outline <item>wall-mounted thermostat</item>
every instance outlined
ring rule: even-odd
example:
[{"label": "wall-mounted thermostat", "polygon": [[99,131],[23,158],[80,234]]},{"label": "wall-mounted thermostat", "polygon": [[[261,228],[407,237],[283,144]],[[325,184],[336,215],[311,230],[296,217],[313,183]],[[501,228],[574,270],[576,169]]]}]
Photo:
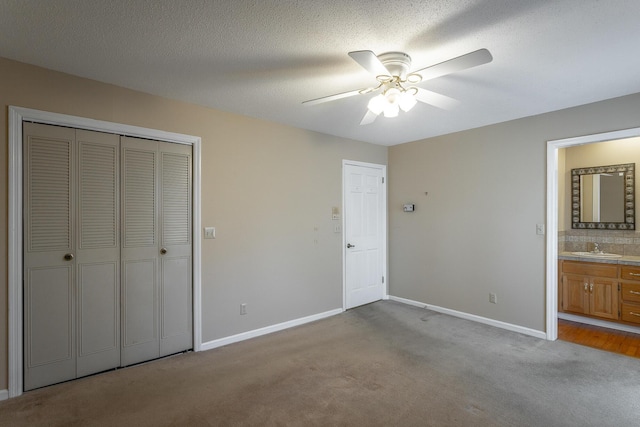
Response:
[{"label": "wall-mounted thermostat", "polygon": [[403,207],[403,211],[406,212],[413,212],[415,209],[415,205],[413,204],[405,204]]}]

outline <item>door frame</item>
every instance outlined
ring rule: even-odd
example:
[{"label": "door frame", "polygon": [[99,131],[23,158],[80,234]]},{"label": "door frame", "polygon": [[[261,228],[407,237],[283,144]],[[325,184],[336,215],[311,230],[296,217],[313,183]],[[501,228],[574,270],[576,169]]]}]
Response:
[{"label": "door frame", "polygon": [[387,165],[347,160],[343,159],[342,164],[342,234],[342,254],[343,298],[342,311],[346,310],[346,251],[346,211],[346,190],[345,167],[346,165],[367,167],[381,170],[384,183],[382,186],[382,196],[383,200],[382,205],[382,224],[383,222],[381,241],[382,239],[382,274],[384,278],[383,289],[383,299],[389,299],[389,282],[387,272],[388,263],[387,250],[388,243],[387,232],[388,227],[387,218],[388,207],[387,200]]},{"label": "door frame", "polygon": [[193,335],[194,351],[200,351],[202,346],[201,295],[201,137],[175,133],[152,129],[19,107],[9,106],[8,137],[8,309],[8,394],[10,398],[21,395],[23,391],[23,306],[22,286],[23,238],[22,232],[23,222],[22,202],[23,198],[23,145],[22,122],[27,121],[123,135],[189,145],[193,148],[193,204],[192,208],[193,270]]},{"label": "door frame", "polygon": [[558,331],[558,246],[559,211],[558,202],[559,194],[558,163],[558,149],[612,140],[640,137],[640,127],[628,129],[547,141],[547,217],[546,260],[546,339],[553,341],[557,339]]}]

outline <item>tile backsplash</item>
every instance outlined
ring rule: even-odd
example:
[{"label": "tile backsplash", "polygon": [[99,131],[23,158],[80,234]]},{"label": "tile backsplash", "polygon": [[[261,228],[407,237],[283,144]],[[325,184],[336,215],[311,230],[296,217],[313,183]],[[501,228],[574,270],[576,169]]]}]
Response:
[{"label": "tile backsplash", "polygon": [[601,250],[608,253],[612,253],[630,256],[640,256],[640,232],[636,231],[594,230],[583,230],[573,229],[565,231],[558,232],[558,252],[591,251],[594,249],[594,243],[598,243]]}]

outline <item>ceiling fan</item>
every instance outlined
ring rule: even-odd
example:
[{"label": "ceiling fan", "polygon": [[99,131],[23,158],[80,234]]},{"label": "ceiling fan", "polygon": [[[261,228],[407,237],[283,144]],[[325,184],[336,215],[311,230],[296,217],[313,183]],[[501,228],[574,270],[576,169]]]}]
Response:
[{"label": "ceiling fan", "polygon": [[382,113],[387,117],[395,117],[399,114],[399,110],[408,111],[419,101],[444,109],[450,109],[458,102],[454,99],[422,88],[413,86],[422,82],[487,63],[492,61],[492,54],[486,49],[480,49],[431,66],[410,72],[411,60],[410,56],[402,52],[391,52],[375,55],[372,51],[366,50],[349,52],[348,55],[375,77],[378,83],[376,86],[332,95],[306,101],[302,105],[314,105],[357,95],[364,95],[381,90],[377,96],[371,98],[368,104],[367,111],[360,124],[364,125],[372,123]]}]

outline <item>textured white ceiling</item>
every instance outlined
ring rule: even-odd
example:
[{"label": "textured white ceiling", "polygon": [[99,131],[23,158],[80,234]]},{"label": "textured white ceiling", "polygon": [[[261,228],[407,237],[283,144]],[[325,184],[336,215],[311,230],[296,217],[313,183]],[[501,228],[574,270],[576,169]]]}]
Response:
[{"label": "textured white ceiling", "polygon": [[[637,48],[640,37],[640,1],[636,0],[322,0],[50,0],[0,0],[0,56],[145,92],[306,129],[384,145],[393,145],[629,94],[640,92],[640,56]],[[301,101],[370,86],[376,81],[346,54],[352,50],[403,51],[413,57],[413,69],[429,66],[480,48],[488,48],[495,58],[491,63],[423,83],[420,86],[460,100],[458,107],[446,112],[423,103],[393,119],[378,118],[372,125],[359,126],[370,96],[363,95],[314,106],[302,106]]]}]

